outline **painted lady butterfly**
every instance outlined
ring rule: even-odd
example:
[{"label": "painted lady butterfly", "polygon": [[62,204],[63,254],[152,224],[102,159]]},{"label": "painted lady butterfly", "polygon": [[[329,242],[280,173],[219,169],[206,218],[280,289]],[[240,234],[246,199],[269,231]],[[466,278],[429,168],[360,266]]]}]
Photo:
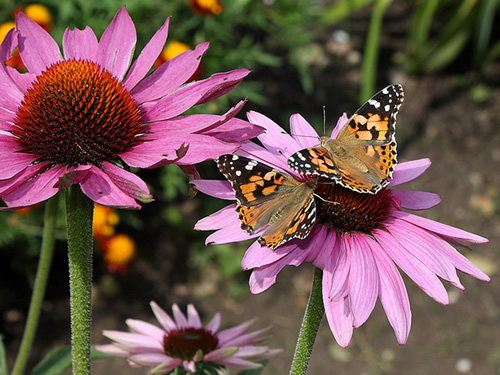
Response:
[{"label": "painted lady butterfly", "polygon": [[304,149],[295,153],[288,158],[288,163],[292,170],[307,175],[316,175],[330,179],[343,186],[357,192],[375,194],[388,184],[397,160],[395,133],[396,117],[405,97],[402,86],[398,84],[386,87],[366,102],[362,107],[357,110],[340,131],[336,139],[321,137],[319,146]]},{"label": "painted lady butterfly", "polygon": [[310,179],[302,182],[290,175],[255,160],[235,155],[222,155],[217,162],[219,169],[231,184],[238,202],[236,209],[243,230],[249,234],[257,232],[268,226],[258,240],[261,245],[274,249],[280,245],[294,238],[306,238],[309,234],[316,221],[316,207],[313,195],[317,179]]}]

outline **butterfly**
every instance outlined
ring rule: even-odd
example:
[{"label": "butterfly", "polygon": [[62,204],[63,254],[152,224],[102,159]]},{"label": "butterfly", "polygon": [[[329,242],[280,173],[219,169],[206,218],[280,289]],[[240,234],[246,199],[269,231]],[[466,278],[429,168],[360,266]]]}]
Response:
[{"label": "butterfly", "polygon": [[255,160],[240,156],[227,154],[218,158],[217,163],[219,169],[231,184],[237,200],[236,211],[241,224],[241,228],[248,234],[253,234],[267,227],[258,239],[259,244],[274,249],[280,245],[294,238],[305,239],[309,234],[316,221],[316,206],[313,195],[317,179],[310,179],[303,182],[288,174]]},{"label": "butterfly", "polygon": [[288,163],[291,169],[301,174],[310,175],[316,175],[333,180],[337,183],[356,192],[375,194],[388,184],[397,161],[395,133],[396,118],[400,107],[404,99],[404,93],[401,85],[397,84],[388,86],[376,94],[357,110],[340,131],[336,139],[321,137],[319,146],[307,148],[296,152],[288,158]]}]

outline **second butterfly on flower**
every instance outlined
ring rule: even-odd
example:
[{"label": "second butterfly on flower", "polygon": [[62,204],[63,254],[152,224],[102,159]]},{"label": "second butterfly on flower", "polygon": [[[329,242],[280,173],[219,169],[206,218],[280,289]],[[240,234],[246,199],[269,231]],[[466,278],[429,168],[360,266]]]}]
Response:
[{"label": "second butterfly on flower", "polygon": [[307,261],[323,270],[323,301],[330,328],[338,343],[344,347],[349,344],[354,328],[362,325],[368,318],[379,298],[399,343],[404,344],[407,340],[411,325],[411,313],[408,295],[399,268],[404,272],[427,294],[439,303],[448,304],[448,293],[439,278],[446,280],[459,289],[464,289],[455,270],[464,272],[482,280],[489,281],[488,277],[450,244],[467,247],[460,242],[485,243],[487,239],[441,223],[408,213],[401,209],[424,210],[440,203],[439,195],[427,192],[398,190],[392,187],[417,178],[430,166],[430,160],[422,159],[396,164],[395,117],[403,99],[401,87],[396,85],[383,90],[358,110],[349,122],[345,113],[338,121],[331,138],[320,138],[311,125],[299,114],[292,115],[290,122],[291,136],[270,119],[256,112],[248,112],[248,120],[267,129],[258,138],[260,145],[246,140],[236,154],[221,156],[218,161],[219,168],[229,181],[197,180],[192,182],[200,191],[219,198],[238,201],[197,222],[197,230],[216,230],[207,238],[206,243],[222,244],[258,238],[248,249],[242,261],[242,269],[253,269],[250,279],[251,293],[261,293],[274,284],[278,273],[287,265],[298,266]]}]

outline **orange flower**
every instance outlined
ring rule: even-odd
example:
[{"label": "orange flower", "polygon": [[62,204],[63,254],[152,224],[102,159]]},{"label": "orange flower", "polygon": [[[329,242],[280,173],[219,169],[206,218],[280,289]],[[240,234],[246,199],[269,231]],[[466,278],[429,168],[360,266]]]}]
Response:
[{"label": "orange flower", "polygon": [[216,15],[220,14],[221,13],[223,8],[221,3],[217,0],[191,0],[191,6],[194,12],[199,14]]},{"label": "orange flower", "polygon": [[99,242],[99,247],[101,248],[104,262],[108,271],[122,274],[126,273],[130,264],[135,258],[137,250],[136,249],[136,245],[132,238],[125,234],[118,234]]},{"label": "orange flower", "polygon": [[115,231],[115,227],[119,222],[119,216],[113,208],[95,204],[94,206],[93,229],[93,233],[96,238],[100,240],[107,238],[113,235]]}]

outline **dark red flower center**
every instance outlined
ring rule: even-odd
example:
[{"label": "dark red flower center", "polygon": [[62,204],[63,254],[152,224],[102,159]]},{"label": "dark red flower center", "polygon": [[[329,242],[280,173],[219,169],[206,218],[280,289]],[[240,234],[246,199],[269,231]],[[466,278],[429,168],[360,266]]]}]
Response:
[{"label": "dark red flower center", "polygon": [[327,179],[320,178],[314,194],[323,199],[316,199],[318,224],[327,224],[338,232],[341,233],[360,232],[369,233],[374,229],[383,228],[383,222],[387,217],[393,205],[393,201],[390,189],[383,189],[376,194],[358,193],[346,188]]},{"label": "dark red flower center", "polygon": [[141,112],[128,91],[114,76],[93,61],[69,60],[59,62],[51,66],[39,76],[28,91],[18,109],[13,133],[24,152],[38,155],[37,161],[50,161],[56,164],[67,164],[72,166],[91,163],[97,165],[106,160],[116,160],[119,154],[128,150],[140,142],[140,135],[144,132]]},{"label": "dark red flower center", "polygon": [[216,349],[218,344],[218,339],[215,335],[203,328],[186,328],[184,329],[174,330],[166,333],[163,340],[163,345],[165,353],[169,356],[175,358],[180,358],[184,360],[192,360],[197,352],[204,354],[208,353]]}]

